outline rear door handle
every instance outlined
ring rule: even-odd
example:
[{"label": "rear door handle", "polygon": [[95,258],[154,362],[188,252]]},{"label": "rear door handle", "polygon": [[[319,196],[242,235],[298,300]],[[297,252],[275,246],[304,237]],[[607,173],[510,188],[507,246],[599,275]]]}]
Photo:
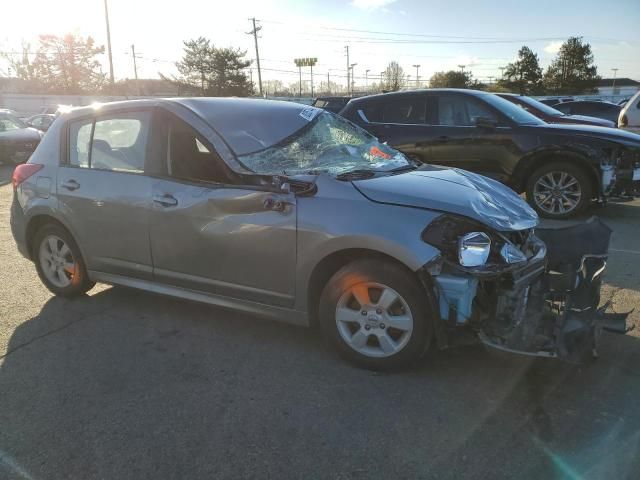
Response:
[{"label": "rear door handle", "polygon": [[80,184],[75,180],[73,178],[62,183],[61,186],[66,189],[72,191],[77,189],[80,188]]},{"label": "rear door handle", "polygon": [[165,194],[163,195],[156,195],[153,197],[153,201],[158,204],[159,204],[164,207],[168,207],[175,206],[178,204],[178,200],[176,198],[169,194]]}]

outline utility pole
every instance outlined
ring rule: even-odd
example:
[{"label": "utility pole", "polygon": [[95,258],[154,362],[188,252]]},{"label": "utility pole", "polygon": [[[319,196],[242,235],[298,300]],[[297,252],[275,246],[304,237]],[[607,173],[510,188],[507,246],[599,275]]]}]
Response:
[{"label": "utility pole", "polygon": [[347,96],[350,96],[350,70],[349,49],[349,45],[345,46],[346,52],[347,72]]},{"label": "utility pole", "polygon": [[110,70],[110,82],[113,86],[114,82],[114,75],[112,55],[111,39],[110,32],[110,28],[108,10],[108,4],[107,0],[104,0],[105,20],[106,22],[107,40],[108,55]]},{"label": "utility pole", "polygon": [[299,97],[302,97],[302,81],[301,70],[302,66],[300,65],[298,66],[299,70]]},{"label": "utility pole", "polygon": [[501,70],[501,78],[503,81],[504,77],[504,71],[506,67],[504,66],[498,68]]},{"label": "utility pole", "polygon": [[258,38],[257,33],[263,28],[260,26],[256,27],[256,21],[255,16],[249,20],[252,21],[253,28],[251,32],[247,32],[247,34],[253,35],[254,39],[256,54],[256,61],[258,73],[259,93],[261,97],[263,93],[261,75],[261,71],[259,54],[258,43]]},{"label": "utility pole", "polygon": [[140,95],[140,86],[138,78],[137,67],[136,60],[135,45],[132,44],[131,47],[133,60],[134,72],[137,94]]},{"label": "utility pole", "polygon": [[330,72],[328,69],[327,74],[327,91],[328,95],[331,95],[330,80]]},{"label": "utility pole", "polygon": [[464,69],[466,65],[458,65],[458,66],[461,70],[462,73],[464,73]]},{"label": "utility pole", "polygon": [[618,68],[613,68],[611,69],[614,73],[612,85],[612,96],[616,94],[615,89],[615,85]]},{"label": "utility pole", "polygon": [[489,85],[492,85],[493,82],[492,81],[494,77],[493,76],[490,76],[488,77],[489,81]]},{"label": "utility pole", "polygon": [[370,70],[368,69],[366,70],[365,71],[365,89],[368,93],[368,74]]},{"label": "utility pole", "polygon": [[311,63],[310,66],[310,76],[311,94],[312,99],[314,95],[313,82],[313,63]]},{"label": "utility pole", "polygon": [[417,64],[415,64],[412,66],[416,68],[416,88],[419,88],[419,69],[421,65]]}]

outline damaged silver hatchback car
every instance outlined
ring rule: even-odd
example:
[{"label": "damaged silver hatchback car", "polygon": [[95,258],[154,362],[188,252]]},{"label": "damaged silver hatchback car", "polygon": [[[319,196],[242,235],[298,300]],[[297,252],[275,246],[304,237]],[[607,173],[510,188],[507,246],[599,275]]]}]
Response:
[{"label": "damaged silver hatchback car", "polygon": [[599,307],[599,289],[611,232],[597,220],[572,228],[550,231],[535,230],[539,221],[534,211],[510,189],[490,179],[461,170],[418,165],[347,120],[316,108],[292,103],[260,100],[211,98],[131,101],[76,109],[58,118],[28,163],[15,168],[11,227],[20,251],[33,261],[44,284],[57,295],[72,296],[84,293],[97,282],[117,284],[236,309],[302,325],[318,324],[342,356],[360,365],[374,369],[404,365],[421,357],[432,343],[444,348],[452,331],[464,327],[472,330],[488,345],[519,353],[569,358],[592,351],[602,328],[625,333],[625,316],[606,315]]}]

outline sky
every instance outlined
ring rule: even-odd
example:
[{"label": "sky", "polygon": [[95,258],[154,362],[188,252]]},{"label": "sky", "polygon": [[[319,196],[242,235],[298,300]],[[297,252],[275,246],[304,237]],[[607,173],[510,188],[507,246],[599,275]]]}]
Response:
[{"label": "sky", "polygon": [[[490,1],[468,0],[445,1],[423,0],[326,0],[322,1],[286,0],[182,0],[178,1],[108,0],[115,78],[120,79],[134,77],[131,45],[135,44],[139,78],[158,78],[159,73],[176,74],[174,62],[181,58],[183,40],[202,36],[210,38],[217,47],[237,47],[247,51],[247,59],[256,59],[253,37],[247,34],[251,29],[250,17],[255,17],[261,29],[258,38],[263,80],[278,79],[287,85],[299,81],[294,57],[318,57],[313,82],[326,81],[328,72],[332,81],[345,85],[347,64],[345,46],[349,46],[349,61],[354,64],[356,88],[376,80],[390,61],[397,60],[414,82],[417,64],[420,79],[429,78],[434,72],[458,68],[463,65],[482,81],[500,76],[500,67],[514,60],[520,47],[525,44],[538,54],[543,68],[548,65],[564,40],[571,36],[581,36],[591,44],[599,74],[610,78],[617,67],[617,77],[640,78],[640,0],[584,0]],[[94,38],[98,44],[107,46],[103,0],[30,0],[23,2],[10,2],[2,7],[2,28],[0,32],[0,52],[19,51],[23,42],[36,46],[38,35],[73,33]],[[7,63],[0,60],[0,76],[7,75]],[[104,71],[108,72],[107,54],[100,56]],[[257,73],[254,67],[253,78],[257,82]]]}]

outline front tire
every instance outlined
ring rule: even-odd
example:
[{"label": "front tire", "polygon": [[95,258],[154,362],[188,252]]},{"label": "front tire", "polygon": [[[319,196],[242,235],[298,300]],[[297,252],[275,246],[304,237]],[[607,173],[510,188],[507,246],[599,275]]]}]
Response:
[{"label": "front tire", "polygon": [[320,325],[326,337],[343,358],[361,367],[374,370],[398,368],[414,363],[423,356],[431,342],[433,331],[433,312],[427,303],[427,297],[413,274],[402,267],[381,259],[367,259],[352,262],[335,273],[324,289],[320,299],[319,312]]},{"label": "front tire", "polygon": [[61,226],[50,224],[41,228],[34,237],[32,250],[34,262],[40,279],[51,292],[59,296],[68,297],[74,297],[84,294],[94,286],[95,282],[90,281],[88,277],[85,264],[80,251],[72,236]]},{"label": "front tire", "polygon": [[592,198],[592,186],[589,176],[585,170],[569,162],[551,162],[535,170],[528,180],[526,188],[527,201],[531,204],[540,216],[552,219],[566,219],[582,213],[588,206]]}]

